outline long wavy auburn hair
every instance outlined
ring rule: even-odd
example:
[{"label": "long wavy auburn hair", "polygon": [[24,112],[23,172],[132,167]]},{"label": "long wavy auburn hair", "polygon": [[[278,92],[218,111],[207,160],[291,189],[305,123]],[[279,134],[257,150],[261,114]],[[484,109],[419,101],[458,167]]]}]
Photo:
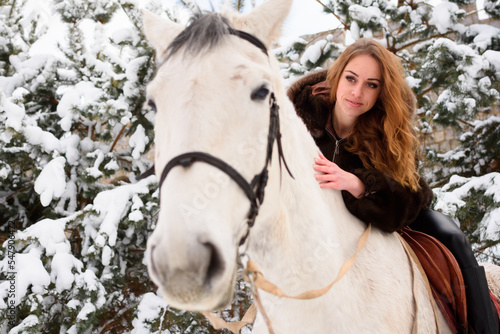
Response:
[{"label": "long wavy auburn hair", "polygon": [[420,188],[419,183],[419,177],[416,167],[416,156],[418,149],[418,141],[415,135],[412,122],[416,107],[415,97],[405,78],[403,66],[397,57],[386,49],[379,43],[369,39],[360,39],[347,48],[328,70],[327,81],[331,87],[330,98],[332,103],[336,103],[336,93],[339,81],[347,64],[355,57],[361,55],[368,55],[374,58],[379,64],[382,77],[381,91],[378,100],[372,109],[358,117],[355,126],[349,135],[347,149],[357,154],[366,168],[374,168],[383,172],[402,185],[416,191]]}]

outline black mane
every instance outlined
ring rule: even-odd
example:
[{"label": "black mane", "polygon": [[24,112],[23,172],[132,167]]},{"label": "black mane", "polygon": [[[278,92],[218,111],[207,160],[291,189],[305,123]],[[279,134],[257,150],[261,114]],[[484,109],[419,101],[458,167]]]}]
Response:
[{"label": "black mane", "polygon": [[198,13],[192,18],[186,29],[185,29],[174,39],[165,52],[167,58],[178,52],[182,49],[192,55],[197,55],[203,50],[209,50],[218,44],[228,35],[231,28],[227,19],[216,13]]}]

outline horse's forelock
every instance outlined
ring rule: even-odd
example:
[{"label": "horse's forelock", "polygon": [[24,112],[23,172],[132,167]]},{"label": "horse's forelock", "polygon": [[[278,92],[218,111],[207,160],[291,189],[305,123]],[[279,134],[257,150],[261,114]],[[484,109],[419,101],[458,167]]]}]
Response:
[{"label": "horse's forelock", "polygon": [[165,51],[167,58],[183,49],[193,55],[197,55],[204,49],[209,50],[218,44],[229,33],[230,25],[228,20],[220,15],[215,13],[208,13],[204,14],[197,14],[191,19],[189,24],[173,41]]}]

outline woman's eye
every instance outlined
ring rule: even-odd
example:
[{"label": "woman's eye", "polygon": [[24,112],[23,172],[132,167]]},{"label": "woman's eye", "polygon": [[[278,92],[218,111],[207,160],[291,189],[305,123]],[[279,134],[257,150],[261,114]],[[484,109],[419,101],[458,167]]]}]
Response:
[{"label": "woman's eye", "polygon": [[270,91],[269,90],[266,86],[261,86],[253,91],[251,95],[251,100],[254,101],[263,101],[268,95]]},{"label": "woman's eye", "polygon": [[378,88],[378,85],[374,83],[368,83],[368,87],[375,89]]},{"label": "woman's eye", "polygon": [[352,76],[348,76],[347,75],[346,80],[350,82],[354,82],[355,80],[356,79]]},{"label": "woman's eye", "polygon": [[157,111],[156,106],[153,100],[150,99],[148,102],[148,106],[156,113]]}]

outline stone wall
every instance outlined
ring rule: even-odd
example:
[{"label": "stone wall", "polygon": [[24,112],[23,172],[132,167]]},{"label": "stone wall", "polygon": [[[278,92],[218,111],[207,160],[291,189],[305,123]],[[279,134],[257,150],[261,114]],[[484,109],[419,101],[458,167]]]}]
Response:
[{"label": "stone wall", "polygon": [[[459,139],[462,134],[463,133],[454,128],[448,127],[434,126],[434,131],[430,134],[424,134],[420,136],[420,140],[423,148],[428,147],[434,149],[438,152],[443,153],[453,149],[460,145],[460,141]],[[500,105],[496,105],[491,107],[490,109],[482,113],[478,113],[476,119],[479,120],[484,120],[493,115],[500,116]]]}]

